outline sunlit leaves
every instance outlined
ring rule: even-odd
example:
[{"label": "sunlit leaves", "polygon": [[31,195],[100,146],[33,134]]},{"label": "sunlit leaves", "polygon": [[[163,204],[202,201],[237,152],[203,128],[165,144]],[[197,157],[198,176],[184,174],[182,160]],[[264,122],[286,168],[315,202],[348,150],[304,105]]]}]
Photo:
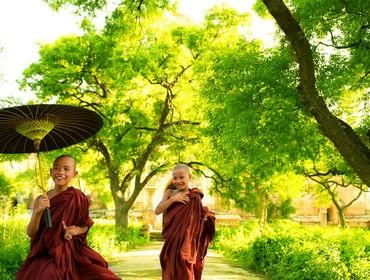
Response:
[{"label": "sunlit leaves", "polygon": [[87,13],[91,15],[94,15],[100,10],[108,5],[125,6],[126,12],[131,13],[136,13],[136,15],[144,17],[150,15],[154,11],[164,8],[169,5],[169,0],[123,0],[119,1],[107,0],[42,0],[45,2],[53,9],[57,11],[66,6],[71,6],[75,8],[77,13]]},{"label": "sunlit leaves", "polygon": [[51,8],[57,11],[63,7],[64,6],[68,5],[75,6],[82,11],[90,13],[93,13],[105,6],[107,4],[107,0],[44,0]]}]

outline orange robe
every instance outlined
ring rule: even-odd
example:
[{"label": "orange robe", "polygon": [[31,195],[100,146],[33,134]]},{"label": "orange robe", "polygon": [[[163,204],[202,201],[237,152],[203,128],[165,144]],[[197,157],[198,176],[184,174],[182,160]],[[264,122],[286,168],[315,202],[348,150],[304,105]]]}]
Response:
[{"label": "orange robe", "polygon": [[107,263],[102,256],[88,246],[86,240],[87,232],[81,235],[75,236],[69,241],[64,239],[63,220],[67,226],[84,226],[91,227],[93,223],[89,216],[89,202],[87,197],[80,191],[71,187],[50,199],[50,209],[53,227],[49,229],[45,227],[44,217],[41,218],[39,229],[36,235],[31,239],[31,249],[29,255],[20,268],[16,275],[16,280],[103,280],[101,279],[113,280],[120,279],[113,272],[108,269]]},{"label": "orange robe", "polygon": [[209,211],[207,207],[202,207],[202,201],[203,193],[199,190],[195,188],[190,190],[189,196],[190,200],[187,204],[179,203],[175,203],[170,206],[164,215],[164,227],[162,233],[165,241],[160,256],[160,261],[162,269],[162,280],[200,280],[204,264],[204,259],[206,255],[208,246],[214,236],[215,230],[215,217],[213,212]]}]

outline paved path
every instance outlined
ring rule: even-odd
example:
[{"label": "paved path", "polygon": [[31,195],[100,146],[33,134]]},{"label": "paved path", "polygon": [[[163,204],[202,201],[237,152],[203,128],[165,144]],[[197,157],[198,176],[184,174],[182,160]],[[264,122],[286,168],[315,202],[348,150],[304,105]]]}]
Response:
[{"label": "paved path", "polygon": [[[162,244],[161,242],[154,242],[156,243],[151,243],[143,247],[127,252],[122,255],[122,258],[111,261],[110,264],[111,269],[117,273],[124,280],[161,280],[161,272],[159,262],[159,255]],[[263,280],[264,278],[243,269],[235,266],[226,261],[224,257],[210,250],[207,255],[202,280]]]}]

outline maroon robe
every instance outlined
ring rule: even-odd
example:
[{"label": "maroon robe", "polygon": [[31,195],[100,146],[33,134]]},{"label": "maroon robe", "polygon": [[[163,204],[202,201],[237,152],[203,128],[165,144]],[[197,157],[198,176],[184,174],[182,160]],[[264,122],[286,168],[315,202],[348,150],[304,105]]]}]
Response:
[{"label": "maroon robe", "polygon": [[64,231],[62,221],[68,226],[84,226],[91,227],[93,223],[89,216],[89,202],[87,197],[80,191],[70,186],[69,188],[50,199],[50,209],[53,227],[49,229],[45,228],[44,215],[41,219],[39,229],[36,235],[31,238],[31,249],[29,255],[20,268],[16,275],[16,280],[85,280],[120,279],[113,272],[108,269],[107,263],[104,258],[88,246],[86,240],[87,232],[83,234],[75,236],[70,240],[64,239]]},{"label": "maroon robe", "polygon": [[162,280],[200,280],[204,264],[204,258],[207,252],[208,245],[214,237],[215,229],[215,217],[213,212],[209,211],[207,207],[203,207],[201,200],[203,196],[202,192],[195,188],[189,192],[190,201],[185,204],[177,202],[173,204],[169,207],[164,215],[164,227],[162,233],[165,241],[160,256],[160,261],[162,269]]}]

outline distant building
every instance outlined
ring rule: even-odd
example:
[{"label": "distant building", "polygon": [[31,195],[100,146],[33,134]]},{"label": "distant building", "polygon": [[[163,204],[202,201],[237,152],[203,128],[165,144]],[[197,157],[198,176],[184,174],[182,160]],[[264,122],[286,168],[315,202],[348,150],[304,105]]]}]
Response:
[{"label": "distant building", "polygon": [[[339,219],[338,212],[335,206],[332,202],[324,207],[319,207],[315,195],[311,194],[303,194],[302,196],[294,200],[294,206],[296,211],[292,219],[307,224],[335,225],[339,224]],[[370,192],[363,192],[361,196],[351,205],[343,211],[348,225],[370,227]],[[352,200],[357,195],[359,190],[356,188],[350,186],[346,188],[338,188],[338,195],[345,205]]]}]

